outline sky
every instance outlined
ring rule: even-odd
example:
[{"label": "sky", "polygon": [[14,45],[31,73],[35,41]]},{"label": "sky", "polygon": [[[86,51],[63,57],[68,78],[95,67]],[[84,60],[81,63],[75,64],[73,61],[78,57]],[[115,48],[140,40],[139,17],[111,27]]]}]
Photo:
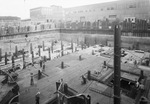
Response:
[{"label": "sky", "polygon": [[30,18],[30,9],[38,7],[49,7],[51,5],[56,5],[64,7],[62,8],[72,7],[84,5],[87,5],[92,4],[106,2],[115,1],[117,0],[0,0],[0,16],[16,16],[21,18],[22,19],[26,19]]}]

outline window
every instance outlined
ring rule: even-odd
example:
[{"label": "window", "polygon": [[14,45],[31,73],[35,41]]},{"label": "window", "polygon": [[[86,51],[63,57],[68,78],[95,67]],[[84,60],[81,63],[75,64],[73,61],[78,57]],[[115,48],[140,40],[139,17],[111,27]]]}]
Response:
[{"label": "window", "polygon": [[131,4],[130,3],[129,8],[136,8],[136,5],[135,4]]},{"label": "window", "polygon": [[78,11],[78,13],[82,13],[84,11]]},{"label": "window", "polygon": [[109,8],[112,10],[114,10],[114,7]]},{"label": "window", "polygon": [[116,15],[109,15],[109,18],[116,18],[118,16]]}]

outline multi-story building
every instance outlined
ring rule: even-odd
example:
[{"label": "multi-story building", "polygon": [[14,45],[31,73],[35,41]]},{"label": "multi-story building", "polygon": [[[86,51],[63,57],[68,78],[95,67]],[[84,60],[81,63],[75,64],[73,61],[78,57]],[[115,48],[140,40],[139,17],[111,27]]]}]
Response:
[{"label": "multi-story building", "polygon": [[14,26],[18,26],[20,23],[21,18],[13,16],[0,16],[0,27],[1,27],[5,26],[3,27]]},{"label": "multi-story building", "polygon": [[117,1],[110,2],[104,3],[94,4],[82,6],[67,8],[63,9],[65,10],[65,20],[68,21],[73,21],[71,22],[79,21],[77,22],[83,21],[87,21],[94,22],[94,21],[107,19],[111,21],[111,20],[115,20],[117,19],[121,20],[121,21],[130,17],[132,17],[133,20],[135,18],[133,17],[140,19],[150,19],[150,0],[119,0]]},{"label": "multi-story building", "polygon": [[59,6],[55,6],[53,5],[49,7],[41,7],[30,9],[30,15],[31,21],[37,22],[41,22],[39,23],[44,22],[53,22],[62,21],[64,17],[63,16],[63,8]]},{"label": "multi-story building", "polygon": [[29,26],[33,24],[31,20],[32,19],[23,19],[22,21],[21,19],[20,26]]}]

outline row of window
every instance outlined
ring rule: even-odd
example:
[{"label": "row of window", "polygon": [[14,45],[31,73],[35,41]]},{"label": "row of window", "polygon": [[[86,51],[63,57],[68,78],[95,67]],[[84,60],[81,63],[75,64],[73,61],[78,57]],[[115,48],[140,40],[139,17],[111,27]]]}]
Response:
[{"label": "row of window", "polygon": [[[75,13],[73,14],[77,13],[90,12],[100,11],[109,10],[113,10],[117,9],[117,8],[113,7],[108,7],[104,9],[104,8],[99,9],[95,10],[96,9],[86,10],[82,10],[70,12],[66,12],[66,14],[70,14]],[[141,5],[143,7],[144,4],[142,3],[143,4],[135,3],[129,3],[131,4],[127,4],[123,6],[119,5],[118,4],[118,10],[119,8],[128,9],[140,8]]]},{"label": "row of window", "polygon": [[[95,12],[97,10],[94,9],[92,10],[87,10],[83,11],[83,10],[78,11],[68,12],[68,14],[75,13],[73,14],[77,13],[90,12]],[[130,8],[136,8],[136,5],[135,4],[131,4],[127,7]],[[115,10],[115,8],[113,7],[110,7],[106,8],[106,10]],[[103,11],[105,9],[101,8],[100,11]]]}]

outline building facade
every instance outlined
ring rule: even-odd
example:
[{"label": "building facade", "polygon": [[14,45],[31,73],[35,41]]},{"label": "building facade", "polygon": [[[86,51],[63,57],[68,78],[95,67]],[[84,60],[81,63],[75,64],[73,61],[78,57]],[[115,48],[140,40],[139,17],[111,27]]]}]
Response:
[{"label": "building facade", "polygon": [[37,22],[41,22],[39,23],[44,22],[44,23],[47,22],[53,22],[62,21],[64,17],[63,16],[64,12],[63,14],[63,8],[59,6],[55,6],[53,5],[49,7],[41,7],[30,9],[30,15],[31,21]]},{"label": "building facade", "polygon": [[4,27],[13,26],[18,26],[20,24],[21,18],[13,16],[0,16],[0,27]]},{"label": "building facade", "polygon": [[31,21],[35,21],[52,22],[65,21],[78,22],[82,22],[87,21],[92,22],[100,20],[104,20],[108,19],[110,21],[118,20],[122,21],[125,19],[129,18],[134,19],[134,18],[150,20],[150,0],[119,0],[117,1],[110,2],[104,3],[95,4],[80,6],[68,8],[63,8],[59,6],[55,6],[45,7],[34,8],[30,10],[30,15]]},{"label": "building facade", "polygon": [[76,22],[77,21],[79,22],[84,21],[88,21],[93,22],[99,20],[105,20],[107,19],[111,21],[118,19],[121,21],[125,19],[130,17],[135,18],[133,17],[140,19],[150,19],[150,0],[120,0],[116,1],[104,3],[95,4],[82,6],[69,8],[65,8],[65,20],[68,21]]}]

